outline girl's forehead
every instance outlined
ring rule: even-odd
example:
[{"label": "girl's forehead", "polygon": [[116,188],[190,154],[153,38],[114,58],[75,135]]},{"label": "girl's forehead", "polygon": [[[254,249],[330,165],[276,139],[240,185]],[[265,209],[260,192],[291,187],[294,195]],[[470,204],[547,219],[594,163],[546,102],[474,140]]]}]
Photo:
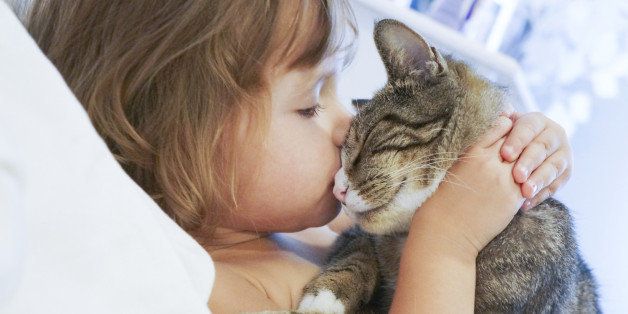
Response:
[{"label": "girl's forehead", "polygon": [[299,81],[299,83],[306,85],[313,85],[322,79],[334,76],[342,69],[342,63],[343,61],[342,56],[331,56],[324,59],[313,67],[307,67],[289,70],[285,68],[277,69],[274,74],[274,81],[286,79]]}]

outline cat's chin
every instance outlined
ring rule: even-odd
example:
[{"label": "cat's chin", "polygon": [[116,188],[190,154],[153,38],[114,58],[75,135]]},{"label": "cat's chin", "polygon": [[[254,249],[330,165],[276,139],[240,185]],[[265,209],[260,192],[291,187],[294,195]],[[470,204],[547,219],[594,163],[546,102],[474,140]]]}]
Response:
[{"label": "cat's chin", "polygon": [[416,211],[434,192],[444,177],[445,173],[444,172],[436,174],[430,185],[422,188],[417,188],[410,185],[405,185],[388,204],[377,207],[367,211],[353,211],[349,208],[344,208],[345,212],[366,231],[373,234],[383,235],[395,233],[403,233],[408,231],[413,216]]},{"label": "cat's chin", "polygon": [[366,212],[358,213],[351,215],[361,228],[370,233],[374,234],[383,235],[397,233],[404,233],[408,231],[412,217],[415,212],[402,211],[388,206],[384,206]]}]

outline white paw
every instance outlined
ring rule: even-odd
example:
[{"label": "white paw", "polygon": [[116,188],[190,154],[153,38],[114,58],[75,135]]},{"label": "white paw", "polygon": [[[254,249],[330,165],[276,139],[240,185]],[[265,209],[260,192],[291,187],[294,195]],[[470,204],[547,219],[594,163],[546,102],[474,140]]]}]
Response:
[{"label": "white paw", "polygon": [[324,289],[326,290],[320,290],[316,295],[310,294],[306,294],[303,298],[299,305],[298,311],[309,312],[322,313],[345,314],[345,309],[344,305],[339,301],[331,291]]}]

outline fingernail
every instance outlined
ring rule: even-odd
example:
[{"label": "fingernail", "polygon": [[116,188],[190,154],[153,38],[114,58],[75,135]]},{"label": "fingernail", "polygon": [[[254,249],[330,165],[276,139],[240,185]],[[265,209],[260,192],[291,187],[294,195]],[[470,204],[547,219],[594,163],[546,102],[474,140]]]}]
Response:
[{"label": "fingernail", "polygon": [[526,200],[523,205],[522,207],[525,211],[526,210],[530,209],[531,202],[530,200]]},{"label": "fingernail", "polygon": [[505,145],[503,149],[508,158],[511,158],[513,156],[514,150],[512,146],[508,145],[506,147]]},{"label": "fingernail", "polygon": [[[528,179],[529,171],[527,168],[528,167],[523,166],[519,166],[519,170],[522,174],[524,178],[523,179],[523,180],[527,180]],[[530,183],[531,185],[533,184],[531,183]]]},{"label": "fingernail", "polygon": [[526,178],[527,180],[529,173],[530,175],[530,170],[528,170],[528,167],[524,166],[520,166],[519,168],[523,174]]}]

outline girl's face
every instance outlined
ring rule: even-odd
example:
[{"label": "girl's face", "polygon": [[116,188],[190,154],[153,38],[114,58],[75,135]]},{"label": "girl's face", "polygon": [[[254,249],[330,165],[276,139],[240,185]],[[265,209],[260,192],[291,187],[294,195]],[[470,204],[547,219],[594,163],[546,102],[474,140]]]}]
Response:
[{"label": "girl's face", "polygon": [[241,230],[260,231],[296,231],[311,227],[325,225],[337,215],[340,208],[332,192],[334,184],[334,176],[340,167],[340,149],[351,120],[351,115],[337,99],[335,77],[339,69],[339,61],[330,57],[315,68],[288,72],[271,78],[270,84],[271,103],[269,128],[265,142],[247,146],[241,155],[240,174],[251,177],[243,179],[248,182],[243,190],[245,195],[240,195],[239,202],[240,208],[232,212],[225,221],[229,227]]}]

